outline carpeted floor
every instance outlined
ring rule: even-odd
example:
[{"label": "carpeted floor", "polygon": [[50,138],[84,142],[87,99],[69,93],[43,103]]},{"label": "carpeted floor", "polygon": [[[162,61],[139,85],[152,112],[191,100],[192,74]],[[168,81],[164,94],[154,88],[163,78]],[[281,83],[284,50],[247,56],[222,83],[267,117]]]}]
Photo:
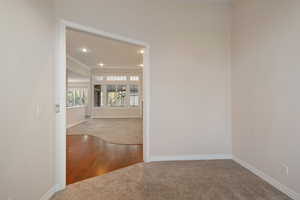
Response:
[{"label": "carpeted floor", "polygon": [[100,176],[70,185],[64,190],[57,193],[51,200],[291,200],[290,198],[247,170],[231,160],[215,160],[213,161],[185,161],[163,162],[141,163]]},{"label": "carpeted floor", "polygon": [[98,137],[110,143],[119,144],[143,144],[142,121],[142,119],[134,118],[128,118],[124,119],[91,119],[85,122],[73,127],[67,129],[67,135],[82,135],[86,134]]}]

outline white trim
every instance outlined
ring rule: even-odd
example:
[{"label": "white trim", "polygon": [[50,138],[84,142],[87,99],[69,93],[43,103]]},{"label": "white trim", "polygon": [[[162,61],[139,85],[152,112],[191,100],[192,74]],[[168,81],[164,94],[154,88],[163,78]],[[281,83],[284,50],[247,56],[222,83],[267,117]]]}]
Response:
[{"label": "white trim", "polygon": [[57,25],[56,34],[55,60],[55,70],[54,77],[55,91],[54,89],[55,97],[55,101],[56,107],[61,108],[57,112],[55,118],[55,182],[57,185],[57,189],[64,189],[66,185],[66,44],[66,40],[65,36],[66,26],[62,23],[58,21]]},{"label": "white trim", "polygon": [[149,112],[150,108],[150,61],[149,56],[150,47],[147,43],[140,41],[121,36],[116,34],[106,32],[89,27],[84,26],[71,22],[62,20],[58,22],[57,36],[56,57],[55,74],[55,103],[60,105],[61,111],[56,114],[55,141],[56,146],[55,149],[56,154],[55,157],[55,180],[58,189],[64,189],[66,185],[66,127],[67,127],[65,118],[66,114],[65,102],[66,90],[65,86],[66,78],[65,76],[66,72],[66,47],[65,40],[66,28],[71,28],[101,36],[107,37],[116,40],[123,41],[137,45],[145,47],[144,60],[144,65],[143,69],[144,76],[143,80],[144,80],[143,88],[144,93],[143,132],[143,149],[144,161],[147,162],[148,161],[150,149],[149,148],[149,138],[150,116]]},{"label": "white trim", "polygon": [[[106,110],[104,109],[119,110],[133,109],[137,110],[140,109],[140,105],[138,106],[104,106],[96,107],[98,106],[93,106],[93,109],[98,110],[104,110],[102,109]],[[97,85],[96,83],[95,85]],[[103,85],[105,85],[104,83]],[[130,85],[129,83],[128,85]]]},{"label": "white trim", "polygon": [[87,86],[82,85],[79,84],[89,84],[90,83],[90,79],[86,80],[73,80],[75,79],[71,80],[69,78],[68,83],[69,84],[74,84],[72,85],[77,84],[81,85],[80,86],[67,86],[70,88],[84,88]]},{"label": "white trim", "polygon": [[97,73],[112,73],[117,72],[117,73],[121,72],[133,74],[138,74],[142,72],[143,70],[143,68],[136,68],[127,66],[113,67],[111,66],[105,67],[106,66],[102,67],[93,68],[93,71]]},{"label": "white trim", "polygon": [[90,118],[95,119],[103,119],[101,118],[106,119],[115,119],[122,118],[120,119],[127,118],[143,118],[140,116],[136,116],[138,115],[134,116],[121,116],[123,115],[117,116],[112,116],[106,115],[108,116],[102,115],[100,116],[93,116]]},{"label": "white trim", "polygon": [[197,155],[188,155],[170,156],[151,156],[150,159],[151,162],[156,161],[173,161],[190,160],[211,160],[228,159],[232,159],[232,155],[230,154],[201,154]]},{"label": "white trim", "polygon": [[275,179],[263,172],[258,169],[252,165],[240,159],[235,156],[233,156],[233,160],[242,166],[249,170],[253,173],[261,178],[276,188],[287,195],[291,198],[295,200],[300,200],[300,194],[294,191],[281,183]]},{"label": "white trim", "polygon": [[144,102],[142,103],[143,109],[142,107],[141,111],[143,115],[143,154],[144,162],[149,162],[150,156],[150,103],[151,105],[150,98],[151,85],[150,82],[150,46],[146,44],[145,47],[143,57],[144,64],[143,71],[143,79],[142,77],[143,83],[142,81],[143,90],[142,88],[143,96],[142,94],[143,99],[144,100],[140,99],[140,102]]},{"label": "white trim", "polygon": [[85,108],[88,106],[86,105],[78,105],[76,106],[66,107],[67,110],[71,109],[69,110],[74,109],[81,108]]},{"label": "white trim", "polygon": [[55,185],[47,191],[40,199],[41,200],[50,200],[50,199],[58,190],[58,189],[57,185]]},{"label": "white trim", "polygon": [[67,128],[71,128],[72,127],[80,124],[89,120],[86,119],[84,120],[82,120],[78,122],[68,125],[67,124]]},{"label": "white trim", "polygon": [[110,70],[141,70],[142,72],[143,68],[142,67],[131,65],[118,66],[110,65],[106,65],[102,67],[98,66],[90,66],[91,69],[101,70],[105,69],[108,70],[112,69]]},{"label": "white trim", "polygon": [[[68,59],[73,62],[81,66],[89,71],[91,71],[91,68],[78,60],[75,58],[69,55],[67,55],[67,59]],[[68,69],[72,69],[71,68],[67,66]]]},{"label": "white trim", "polygon": [[89,33],[90,33],[101,36],[107,37],[111,39],[122,41],[133,44],[141,46],[146,46],[144,47],[149,48],[149,44],[145,43],[145,42],[133,39],[116,34],[103,31],[90,27],[81,25],[79,24],[64,20],[61,20],[61,23],[70,28],[75,29]]}]

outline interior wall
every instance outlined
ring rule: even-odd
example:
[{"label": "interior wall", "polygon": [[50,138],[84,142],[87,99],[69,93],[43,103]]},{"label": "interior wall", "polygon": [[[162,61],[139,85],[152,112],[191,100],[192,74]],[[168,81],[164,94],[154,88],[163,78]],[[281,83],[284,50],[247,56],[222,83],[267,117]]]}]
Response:
[{"label": "interior wall", "polygon": [[67,69],[69,70],[81,76],[83,77],[81,78],[89,78],[91,74],[91,72],[90,68],[77,60],[69,56],[68,55],[66,61]]},{"label": "interior wall", "polygon": [[1,66],[0,80],[1,100],[0,130],[1,134],[0,145],[0,199],[31,200],[36,200],[41,198],[54,184],[54,171],[53,127],[54,119],[53,72],[53,43],[54,21],[52,1],[30,0],[2,0],[0,16],[1,32],[0,42]]},{"label": "interior wall", "polygon": [[67,128],[69,128],[73,126],[77,125],[87,120],[86,118],[87,112],[87,106],[79,106],[75,107],[67,108],[66,119],[67,123]]},{"label": "interior wall", "polygon": [[[66,112],[66,124],[67,128],[77,125],[85,121],[86,121],[86,117],[91,115],[92,112],[91,107],[92,101],[91,92],[92,94],[91,85],[91,71],[89,67],[77,61],[70,57],[67,57],[67,90],[70,88],[87,88],[88,93],[88,97],[86,105],[70,107],[67,107]],[[76,75],[75,81],[71,74],[70,73],[75,73]]]},{"label": "interior wall", "polygon": [[231,154],[231,137],[229,129],[229,83],[230,49],[231,5],[226,1],[210,1],[154,0],[150,1],[130,0],[125,1],[121,0],[110,1],[102,0],[81,1],[77,0],[56,0],[56,17],[76,23],[149,43],[150,47],[150,60],[151,66],[150,73],[151,79],[150,104],[150,156],[178,156],[212,154]]},{"label": "interior wall", "polygon": [[[67,82],[67,89],[78,88],[86,88],[88,92],[88,97],[86,105],[84,105],[69,107],[66,108],[66,124],[67,128],[77,125],[87,120],[87,116],[89,116],[91,112],[90,109],[91,99],[90,94],[91,92],[90,81],[88,82],[80,82],[80,80],[79,78],[79,82]],[[90,78],[88,76],[84,77],[83,75],[82,79],[86,80],[86,78]],[[68,75],[67,76],[67,80],[69,80]]]},{"label": "interior wall", "polygon": [[[300,136],[300,105],[299,107],[300,97],[299,89],[300,81],[300,62],[299,58],[300,46],[300,42],[299,38],[300,32],[300,1],[294,0],[250,0],[236,0],[234,4],[232,46],[232,92],[233,152],[235,156],[245,161],[283,184],[296,192],[300,193],[300,150],[299,146]],[[288,176],[286,173],[286,167],[288,167]]]}]

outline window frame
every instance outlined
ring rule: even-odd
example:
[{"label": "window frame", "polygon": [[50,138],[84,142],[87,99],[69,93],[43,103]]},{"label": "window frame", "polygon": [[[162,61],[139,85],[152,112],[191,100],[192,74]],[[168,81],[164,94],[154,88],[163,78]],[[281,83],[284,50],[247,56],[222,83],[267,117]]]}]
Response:
[{"label": "window frame", "polygon": [[[140,90],[140,85],[138,84],[129,84],[128,86],[129,90],[128,93],[129,103],[128,101],[129,107],[139,107],[140,105],[140,97],[141,99]],[[132,96],[136,97],[138,98],[137,103],[138,104],[131,105],[130,97]],[[131,90],[131,86],[135,87],[137,90],[137,92],[136,93],[132,93]],[[134,102],[136,102],[135,99]]]}]

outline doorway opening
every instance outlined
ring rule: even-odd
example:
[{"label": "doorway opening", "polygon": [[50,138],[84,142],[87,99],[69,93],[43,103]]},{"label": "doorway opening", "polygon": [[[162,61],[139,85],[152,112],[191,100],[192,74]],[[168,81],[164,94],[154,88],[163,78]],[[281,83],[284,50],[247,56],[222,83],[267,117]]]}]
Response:
[{"label": "doorway opening", "polygon": [[61,110],[57,109],[56,120],[56,140],[57,144],[56,165],[56,180],[58,189],[62,189],[66,185],[92,177],[104,174],[108,172],[140,162],[148,162],[148,150],[149,104],[149,46],[145,43],[104,32],[69,22],[61,22],[59,38],[60,38],[58,61],[56,72],[56,94],[57,108],[61,107]]}]

